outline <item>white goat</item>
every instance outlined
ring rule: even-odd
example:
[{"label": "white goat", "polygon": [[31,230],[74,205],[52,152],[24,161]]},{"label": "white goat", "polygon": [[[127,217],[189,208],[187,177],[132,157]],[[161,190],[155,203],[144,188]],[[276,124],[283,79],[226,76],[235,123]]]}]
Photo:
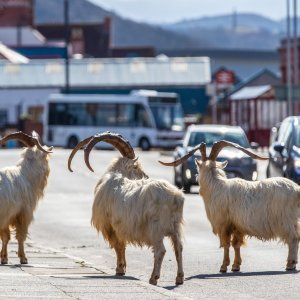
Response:
[{"label": "white goat", "polygon": [[26,239],[29,225],[33,219],[33,214],[39,199],[43,197],[44,190],[46,186],[49,173],[48,156],[52,149],[52,147],[41,146],[37,133],[33,132],[32,137],[22,132],[18,132],[7,135],[0,140],[0,145],[9,140],[14,139],[18,140],[26,146],[22,153],[22,157],[16,166],[7,167],[0,170],[0,234],[2,241],[1,260],[1,264],[8,264],[7,246],[10,239],[10,227],[16,229],[16,238],[18,241],[18,254],[21,264],[27,264],[27,260],[24,249],[24,242]]},{"label": "white goat", "polygon": [[287,244],[289,249],[287,261],[286,270],[295,270],[298,258],[299,228],[299,224],[300,188],[297,184],[286,178],[272,178],[253,182],[244,180],[239,178],[227,179],[223,169],[227,166],[227,161],[222,163],[215,160],[222,149],[227,146],[232,146],[241,150],[253,158],[260,159],[267,159],[269,158],[259,156],[248,150],[238,145],[225,141],[221,141],[214,144],[209,157],[206,157],[206,145],[202,143],[194,148],[186,155],[180,159],[171,163],[163,163],[164,165],[177,166],[189,157],[193,155],[198,148],[201,152],[201,160],[195,159],[199,173],[198,178],[200,189],[200,194],[204,201],[207,216],[212,226],[214,234],[218,235],[220,240],[220,246],[224,248],[224,258],[219,272],[227,272],[227,267],[230,263],[229,252],[230,242],[235,250],[235,256],[231,271],[239,271],[241,263],[240,248],[244,243],[244,236],[256,237],[261,240],[271,240],[279,238],[282,242]]},{"label": "white goat", "polygon": [[114,160],[96,185],[94,195],[94,200],[92,212],[92,224],[116,252],[117,260],[116,275],[124,275],[126,271],[125,249],[128,244],[152,247],[154,254],[154,267],[149,283],[156,285],[160,275],[161,265],[166,251],[163,242],[165,236],[170,237],[174,248],[178,267],[176,280],[176,284],[182,284],[184,279],[182,263],[182,232],[184,196],[182,192],[166,181],[162,180],[149,179],[141,167],[129,142],[119,135],[108,132],[93,136],[80,142],[74,149],[69,157],[68,170],[72,171],[70,167],[72,158],[79,149],[87,144],[85,150],[85,161],[90,170],[93,171],[89,163],[89,154],[94,145],[100,141],[104,141],[113,145],[120,151],[123,157]]}]

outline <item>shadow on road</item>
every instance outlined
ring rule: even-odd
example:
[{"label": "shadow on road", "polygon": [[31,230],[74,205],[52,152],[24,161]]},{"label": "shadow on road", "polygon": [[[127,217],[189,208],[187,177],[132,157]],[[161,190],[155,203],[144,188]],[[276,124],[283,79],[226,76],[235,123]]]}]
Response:
[{"label": "shadow on road", "polygon": [[294,271],[272,271],[252,272],[244,272],[246,273],[240,272],[232,272],[221,274],[222,273],[210,274],[201,274],[193,276],[188,277],[185,279],[186,281],[194,279],[204,279],[217,278],[236,277],[241,277],[260,276],[270,276],[283,275],[296,274],[300,272],[296,270]]},{"label": "shadow on road", "polygon": [[127,280],[136,281],[140,280],[136,278],[131,276],[126,276],[108,275],[89,275],[73,276],[59,276],[51,275],[50,277],[56,278],[54,277],[67,279],[74,280],[86,280],[97,279],[97,280],[101,279],[112,280],[110,279],[119,280]]}]

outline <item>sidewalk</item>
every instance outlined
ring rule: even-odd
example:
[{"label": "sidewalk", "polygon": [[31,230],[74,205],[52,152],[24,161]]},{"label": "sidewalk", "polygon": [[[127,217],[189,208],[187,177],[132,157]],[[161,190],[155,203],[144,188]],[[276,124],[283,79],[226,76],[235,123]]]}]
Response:
[{"label": "sidewalk", "polygon": [[9,265],[0,265],[0,299],[18,299],[22,298],[35,299],[136,299],[189,299],[183,296],[159,287],[156,287],[132,277],[122,276],[122,277],[107,273],[90,265],[78,258],[68,256],[61,252],[51,248],[47,249],[39,247],[33,243],[26,243],[26,252],[29,263],[28,265],[19,265],[16,253],[17,245],[13,240],[9,245]]}]

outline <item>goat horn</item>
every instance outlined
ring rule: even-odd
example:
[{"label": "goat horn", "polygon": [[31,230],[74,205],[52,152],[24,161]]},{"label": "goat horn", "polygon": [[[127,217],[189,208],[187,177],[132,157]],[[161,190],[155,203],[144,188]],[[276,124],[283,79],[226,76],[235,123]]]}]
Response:
[{"label": "goat horn", "polygon": [[267,157],[260,156],[249,150],[235,143],[229,142],[224,140],[220,140],[222,141],[215,142],[212,147],[211,152],[208,159],[211,160],[215,161],[218,155],[223,148],[229,146],[236,148],[242,151],[254,159],[265,160],[270,159]]},{"label": "goat horn", "polygon": [[50,150],[46,150],[40,143],[38,136],[32,136],[31,138],[34,144],[37,148],[43,152],[48,153],[52,153],[52,151]]},{"label": "goat horn", "polygon": [[201,143],[199,148],[201,155],[201,159],[202,161],[206,161],[207,160],[206,151],[206,145],[205,143]]},{"label": "goat horn", "polygon": [[38,149],[42,151],[47,153],[51,153],[51,151],[47,151],[47,150],[43,148],[39,141],[37,137],[34,137],[24,133],[25,132],[18,131],[20,132],[11,133],[4,137],[0,140],[0,144],[2,144],[10,140],[17,140],[21,142],[27,147],[32,147],[37,146]]},{"label": "goat horn", "polygon": [[[185,155],[180,158],[179,159],[172,162],[164,162],[160,161],[158,162],[166,166],[173,166],[175,167],[181,164],[195,153],[196,151],[200,149],[202,156],[203,154],[203,150],[205,145],[204,143],[200,143],[202,144],[196,146]],[[206,154],[205,152],[205,156],[206,158]]]},{"label": "goat horn", "polygon": [[17,140],[21,142],[27,147],[33,147],[34,145],[34,143],[31,136],[28,135],[23,132],[19,131],[19,132],[12,133],[7,135],[0,140],[0,143],[3,144],[10,140]]},{"label": "goat horn", "polygon": [[74,172],[73,171],[71,168],[71,163],[73,158],[79,149],[80,149],[90,142],[90,140],[94,138],[94,136],[92,136],[90,137],[85,139],[78,143],[72,151],[69,157],[68,162],[68,168],[70,172]]},{"label": "goat horn", "polygon": [[84,150],[84,156],[85,162],[88,168],[93,172],[95,172],[94,171],[91,166],[89,160],[89,156],[92,149],[98,142],[103,141],[112,145],[117,149],[119,150],[123,157],[126,157],[130,159],[135,159],[135,154],[133,149],[129,142],[125,138],[118,134],[109,132],[105,132],[103,133],[94,135]]}]

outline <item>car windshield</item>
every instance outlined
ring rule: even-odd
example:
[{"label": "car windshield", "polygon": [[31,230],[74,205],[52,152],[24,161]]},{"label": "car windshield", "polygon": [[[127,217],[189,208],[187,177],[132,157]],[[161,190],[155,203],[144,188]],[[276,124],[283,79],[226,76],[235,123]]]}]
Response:
[{"label": "car windshield", "polygon": [[296,147],[300,147],[300,125],[298,125],[297,127],[296,125],[295,132],[296,130],[295,141],[295,145]]},{"label": "car windshield", "polygon": [[152,111],[155,121],[156,125],[158,129],[171,130],[183,130],[183,116],[182,109],[180,105],[151,105],[150,107]]},{"label": "car windshield", "polygon": [[210,147],[214,144],[213,143],[221,140],[225,140],[231,142],[236,143],[245,148],[249,148],[250,146],[248,141],[244,133],[242,132],[201,132],[193,131],[195,132],[191,132],[190,137],[188,142],[188,146],[194,147],[202,142],[206,143],[206,147]]}]

